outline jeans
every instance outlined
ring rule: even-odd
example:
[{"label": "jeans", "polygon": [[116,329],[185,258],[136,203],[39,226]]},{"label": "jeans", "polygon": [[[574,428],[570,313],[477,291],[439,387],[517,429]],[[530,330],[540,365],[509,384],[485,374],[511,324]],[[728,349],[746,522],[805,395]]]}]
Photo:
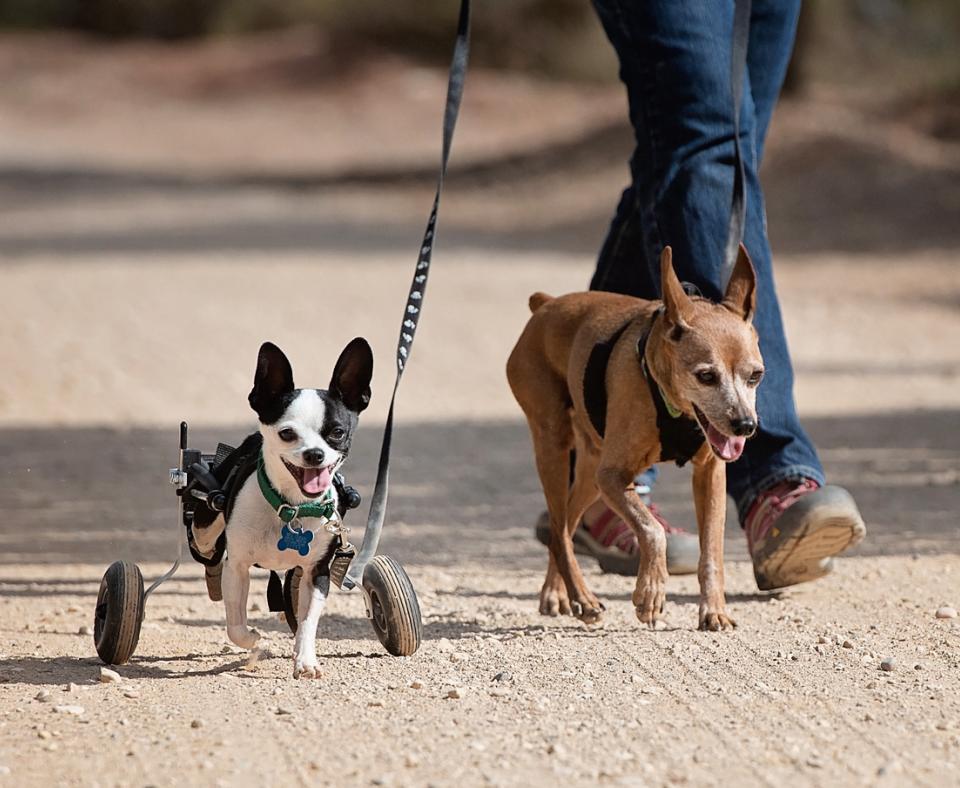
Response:
[{"label": "jeans", "polygon": [[[591,288],[651,299],[659,299],[659,255],[664,245],[672,245],[674,264],[680,279],[696,285],[705,297],[719,300],[721,269],[729,219],[735,170],[730,69],[734,0],[730,0],[592,0],[619,60],[637,145],[630,160],[631,184],[623,193],[599,257]],[[760,426],[739,460],[727,467],[727,490],[736,502],[741,523],[758,493],[785,479],[809,478],[824,484],[822,467],[812,443],[800,425],[793,397],[793,374],[774,283],[763,196],[758,176],[767,130],[789,61],[801,0],[753,0],[741,122],[741,146],[744,156],[747,211],[744,241],[757,273],[757,310],[754,318],[766,371],[756,397]]]}]

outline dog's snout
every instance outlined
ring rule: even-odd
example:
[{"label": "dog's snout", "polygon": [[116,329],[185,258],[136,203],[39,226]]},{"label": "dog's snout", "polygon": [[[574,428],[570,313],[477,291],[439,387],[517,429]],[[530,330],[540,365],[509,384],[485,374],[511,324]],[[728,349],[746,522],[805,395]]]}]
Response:
[{"label": "dog's snout", "polygon": [[732,430],[736,436],[749,436],[753,434],[758,426],[755,418],[751,416],[746,417],[732,418],[730,422]]},{"label": "dog's snout", "polygon": [[302,455],[303,460],[310,465],[315,466],[322,466],[325,458],[323,450],[318,448],[312,448],[304,451]]}]

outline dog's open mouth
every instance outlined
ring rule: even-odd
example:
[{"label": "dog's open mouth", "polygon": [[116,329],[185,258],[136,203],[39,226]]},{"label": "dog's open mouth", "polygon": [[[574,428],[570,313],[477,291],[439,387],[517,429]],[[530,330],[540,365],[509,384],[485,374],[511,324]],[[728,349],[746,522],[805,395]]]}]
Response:
[{"label": "dog's open mouth", "polygon": [[284,459],[284,463],[288,470],[297,482],[302,493],[309,497],[317,497],[323,494],[329,487],[332,481],[332,466],[319,467],[302,467],[291,464]]},{"label": "dog's open mouth", "polygon": [[697,419],[712,449],[717,456],[726,462],[732,462],[738,459],[742,454],[746,441],[745,437],[728,436],[721,432],[709,421],[698,407],[694,405],[694,411]]}]

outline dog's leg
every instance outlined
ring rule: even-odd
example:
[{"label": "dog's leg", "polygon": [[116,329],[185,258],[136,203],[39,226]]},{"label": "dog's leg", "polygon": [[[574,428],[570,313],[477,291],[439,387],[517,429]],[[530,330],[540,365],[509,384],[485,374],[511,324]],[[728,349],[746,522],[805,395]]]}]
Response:
[{"label": "dog's leg", "polygon": [[309,570],[305,570],[300,578],[298,612],[297,611],[298,627],[295,642],[295,661],[293,674],[295,678],[320,678],[316,654],[316,637],[319,620],[324,610],[329,592],[330,579],[328,574],[317,575],[318,566]]},{"label": "dog's leg", "polygon": [[208,557],[213,554],[218,539],[225,529],[225,519],[221,513],[213,522],[206,526],[192,525],[191,532],[196,549],[203,555]]},{"label": "dog's leg", "polygon": [[237,645],[243,648],[252,649],[261,637],[256,630],[249,629],[247,625],[247,601],[249,589],[249,566],[243,565],[230,561],[229,557],[224,559],[224,567],[222,581],[222,588],[224,600],[227,624],[227,633],[230,640]]},{"label": "dog's leg", "polygon": [[705,446],[707,454],[702,453],[694,459],[693,478],[693,489],[700,543],[700,555],[698,573],[700,588],[699,629],[714,631],[736,627],[735,622],[727,616],[725,606],[723,553],[726,500],[725,483],[725,465]]},{"label": "dog's leg", "polygon": [[[571,427],[567,416],[565,423],[547,429],[532,429],[538,469],[551,520],[550,563],[544,585],[541,591],[540,611],[548,615],[557,615],[564,600],[557,581],[557,575],[563,582],[570,611],[585,623],[595,623],[601,618],[602,608],[596,596],[588,589],[574,553],[572,540],[573,527],[568,527],[568,500],[572,493],[569,483],[569,453],[572,442]],[[580,516],[586,507],[580,500],[585,496],[580,492],[575,499]]]},{"label": "dog's leg", "polygon": [[643,623],[653,626],[662,611],[665,600],[665,586],[667,578],[666,555],[666,538],[663,528],[644,505],[633,484],[634,473],[624,470],[624,464],[609,457],[603,456],[597,474],[597,484],[604,499],[611,509],[633,528],[638,538],[640,550],[640,561],[636,586],[632,598],[638,619]]}]

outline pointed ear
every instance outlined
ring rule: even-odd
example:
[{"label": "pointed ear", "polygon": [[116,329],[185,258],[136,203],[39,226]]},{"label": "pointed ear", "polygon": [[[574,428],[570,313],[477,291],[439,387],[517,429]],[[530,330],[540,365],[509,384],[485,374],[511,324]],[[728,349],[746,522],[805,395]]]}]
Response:
[{"label": "pointed ear", "polygon": [[669,330],[668,336],[673,339],[678,339],[684,330],[689,329],[687,318],[691,305],[690,299],[684,291],[674,270],[672,260],[672,250],[670,246],[665,246],[662,252],[660,260],[661,270],[661,289],[664,306],[664,317]]},{"label": "pointed ear", "polygon": [[348,408],[356,413],[362,412],[369,403],[371,395],[370,383],[373,369],[373,356],[371,348],[365,339],[359,337],[352,340],[343,350],[335,366],[329,387],[329,391],[339,397]]},{"label": "pointed ear", "polygon": [[722,304],[726,308],[740,316],[746,321],[751,321],[755,310],[756,300],[756,274],[744,245],[740,243],[738,255]]},{"label": "pointed ear", "polygon": [[283,402],[285,396],[294,391],[294,385],[291,365],[282,350],[271,342],[264,342],[259,351],[254,383],[253,387],[248,397],[249,404],[258,415],[261,422],[268,424],[274,423],[282,416],[285,406]]}]

